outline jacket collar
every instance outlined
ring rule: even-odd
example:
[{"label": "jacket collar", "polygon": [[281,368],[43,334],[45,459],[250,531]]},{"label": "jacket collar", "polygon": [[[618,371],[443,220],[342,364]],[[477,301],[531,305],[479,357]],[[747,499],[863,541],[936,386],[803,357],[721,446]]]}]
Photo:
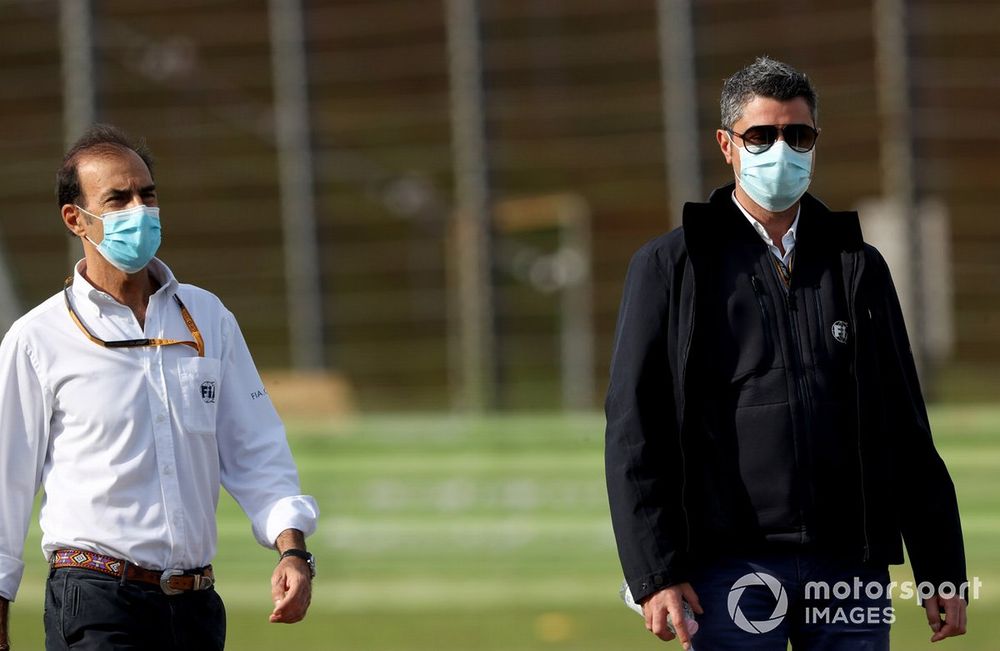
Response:
[{"label": "jacket collar", "polygon": [[[714,190],[706,203],[686,203],[683,212],[683,226],[688,250],[695,257],[703,251],[707,253],[713,246],[723,240],[761,242],[760,237],[730,198],[736,183],[731,183]],[[842,251],[855,251],[861,248],[863,241],[859,218],[856,212],[831,211],[826,205],[807,192],[801,199],[800,221],[797,233],[797,245],[829,247]]]}]

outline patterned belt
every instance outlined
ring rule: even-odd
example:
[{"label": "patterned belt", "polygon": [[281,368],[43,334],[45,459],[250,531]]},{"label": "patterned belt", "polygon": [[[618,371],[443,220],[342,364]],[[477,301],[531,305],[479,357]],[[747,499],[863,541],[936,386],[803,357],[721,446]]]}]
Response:
[{"label": "patterned belt", "polygon": [[77,568],[91,570],[115,577],[133,581],[137,581],[157,585],[168,595],[176,595],[188,591],[206,590],[214,586],[214,573],[211,565],[197,570],[188,570],[170,569],[159,571],[145,569],[123,560],[83,550],[73,549],[60,549],[54,553],[50,562],[52,568]]}]

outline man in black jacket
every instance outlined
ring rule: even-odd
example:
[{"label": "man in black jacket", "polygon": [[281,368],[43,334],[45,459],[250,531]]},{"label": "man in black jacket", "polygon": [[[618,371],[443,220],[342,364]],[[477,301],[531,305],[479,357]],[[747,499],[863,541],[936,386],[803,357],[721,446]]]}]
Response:
[{"label": "man in black jacket", "polygon": [[[726,80],[722,93],[722,126],[716,140],[737,181],[714,192],[707,203],[684,205],[683,226],[644,245],[630,262],[618,323],[606,409],[606,475],[613,524],[628,588],[644,612],[647,628],[665,641],[677,636],[687,649],[693,637],[685,608],[697,614],[699,651],[728,648],[785,649],[789,640],[798,649],[887,649],[892,613],[887,565],[902,563],[904,541],[935,641],[966,632],[966,600],[955,589],[967,583],[962,535],[954,484],[934,447],[897,296],[886,264],[877,250],[863,242],[857,214],[834,212],[805,192],[813,175],[816,140],[816,93],[805,75],[765,56]],[[837,588],[855,586],[850,595]]]}]

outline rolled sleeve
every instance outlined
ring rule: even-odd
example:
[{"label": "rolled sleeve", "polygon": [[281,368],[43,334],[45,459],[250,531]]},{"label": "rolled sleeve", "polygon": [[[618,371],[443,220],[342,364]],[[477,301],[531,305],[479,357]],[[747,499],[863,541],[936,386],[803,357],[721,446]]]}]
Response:
[{"label": "rolled sleeve", "polygon": [[295,528],[308,535],[315,531],[319,510],[314,498],[301,494],[297,470],[288,445],[284,427],[274,408],[253,362],[245,341],[232,315],[227,313],[227,349],[224,354],[217,429],[222,483],[251,520],[254,536],[261,545],[273,549],[277,536],[286,529]]},{"label": "rolled sleeve", "polygon": [[318,508],[315,501],[311,496],[303,495],[298,495],[280,499],[264,512],[254,519],[253,527],[255,536],[260,544],[273,548],[276,540],[281,533],[288,529],[296,529],[302,532],[304,536],[312,535],[316,529],[318,514]]}]

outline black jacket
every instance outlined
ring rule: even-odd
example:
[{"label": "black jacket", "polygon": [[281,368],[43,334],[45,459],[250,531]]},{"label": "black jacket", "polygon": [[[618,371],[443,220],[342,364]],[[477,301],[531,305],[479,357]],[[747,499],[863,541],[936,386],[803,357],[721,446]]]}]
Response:
[{"label": "black jacket", "polygon": [[[707,298],[698,291],[725,291],[717,279],[728,240],[758,236],[731,200],[732,185],[716,190],[706,204],[685,204],[682,227],[644,244],[630,262],[617,327],[606,406],[606,476],[613,525],[624,573],[634,597],[639,601],[664,587],[689,580],[692,568],[708,550],[741,552],[756,544],[769,544],[761,532],[738,522],[724,534],[708,529],[702,514],[707,504],[733,503],[732,491],[714,490],[700,481],[707,463],[731,465],[734,459],[709,458],[700,453],[707,413],[719,405],[705,389],[711,385],[706,376],[719,352],[713,345]],[[901,563],[904,540],[917,581],[964,583],[966,577],[964,550],[956,496],[948,471],[934,447],[899,303],[887,266],[877,250],[863,242],[857,213],[833,212],[809,194],[802,197],[796,256],[815,255],[834,264],[842,281],[852,345],[844,381],[852,385],[849,425],[840,431],[855,452],[848,481],[840,482],[829,477],[807,477],[812,492],[847,505],[851,515],[813,536],[812,544],[834,548],[863,562]]]}]

